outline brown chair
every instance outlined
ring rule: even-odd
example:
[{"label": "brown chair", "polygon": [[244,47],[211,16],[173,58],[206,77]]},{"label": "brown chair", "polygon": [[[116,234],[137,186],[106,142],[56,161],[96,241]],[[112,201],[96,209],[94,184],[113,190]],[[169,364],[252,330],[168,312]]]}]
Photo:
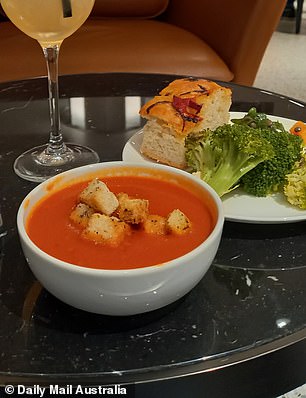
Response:
[{"label": "brown chair", "polygon": [[[231,81],[245,85],[252,85],[267,45],[279,21],[287,0],[144,0],[96,0],[92,14],[82,27],[73,35],[65,40],[61,48],[59,64],[60,74],[92,73],[99,72],[142,72],[198,76],[225,81]],[[1,21],[0,26],[0,81],[14,80],[30,77],[46,75],[46,69],[41,49],[37,42],[22,33],[9,21]]]}]

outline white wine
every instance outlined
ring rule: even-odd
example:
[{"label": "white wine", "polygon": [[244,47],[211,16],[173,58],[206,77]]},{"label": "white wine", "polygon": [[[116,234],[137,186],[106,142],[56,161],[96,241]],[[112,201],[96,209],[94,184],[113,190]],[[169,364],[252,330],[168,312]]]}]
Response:
[{"label": "white wine", "polygon": [[49,104],[50,118],[50,133],[48,143],[28,150],[20,155],[14,162],[14,171],[20,177],[30,181],[41,182],[59,173],[72,168],[99,162],[99,155],[93,150],[84,146],[71,143],[65,145],[62,135],[60,125],[58,76],[58,59],[60,47],[63,40],[75,32],[87,19],[93,7],[95,0],[0,0],[1,4],[9,19],[22,31],[39,42],[43,50],[48,73]]},{"label": "white wine", "polygon": [[93,7],[95,0],[1,0],[1,4],[5,12],[11,21],[21,30],[29,36],[39,41],[42,47],[48,47],[61,44],[64,39],[74,33],[84,22],[88,17]]}]

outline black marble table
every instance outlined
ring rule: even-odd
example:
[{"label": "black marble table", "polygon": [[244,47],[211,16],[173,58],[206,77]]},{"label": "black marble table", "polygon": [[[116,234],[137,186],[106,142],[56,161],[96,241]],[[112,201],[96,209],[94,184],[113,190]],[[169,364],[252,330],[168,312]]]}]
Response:
[{"label": "black marble table", "polygon": [[[63,304],[42,288],[33,276],[22,253],[16,229],[16,213],[21,200],[36,185],[16,177],[12,168],[15,158],[26,149],[46,142],[48,135],[47,83],[45,77],[30,80],[0,84],[0,207],[2,215],[0,266],[0,384],[32,384],[47,385],[56,383],[94,385],[119,383],[133,385],[133,394],[138,397],[273,397],[306,383],[306,222],[278,224],[247,224],[226,221],[220,248],[209,271],[197,286],[180,301],[155,312],[129,317],[110,317],[86,313]],[[102,161],[119,160],[125,143],[143,124],[138,115],[139,107],[172,80],[174,76],[135,74],[95,74],[60,77],[62,129],[66,140],[90,146],[98,152]],[[232,111],[246,111],[252,106],[265,113],[306,121],[306,104],[270,92],[225,83],[233,92]]]}]

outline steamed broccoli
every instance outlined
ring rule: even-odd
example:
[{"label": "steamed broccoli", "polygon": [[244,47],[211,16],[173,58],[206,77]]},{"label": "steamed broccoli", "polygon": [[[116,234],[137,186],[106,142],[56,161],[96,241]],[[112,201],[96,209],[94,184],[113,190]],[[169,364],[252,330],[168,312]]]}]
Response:
[{"label": "steamed broccoli", "polygon": [[202,132],[190,134],[187,138],[185,143],[187,164],[190,172],[199,172],[201,178],[211,186],[221,196],[229,192],[234,189],[239,185],[239,181],[243,175],[256,167],[260,163],[273,157],[274,153],[273,147],[264,136],[261,129],[254,129],[245,125],[224,125],[219,127],[215,131],[206,130]]},{"label": "steamed broccoli", "polygon": [[284,187],[284,193],[289,203],[302,209],[306,209],[306,152],[304,151],[300,160],[300,161],[296,162],[293,169],[291,173],[286,176],[286,181]]},{"label": "steamed broccoli", "polygon": [[271,129],[266,129],[261,132],[267,140],[271,143],[274,149],[275,155],[273,158],[266,160],[260,164],[254,169],[243,176],[241,180],[241,184],[246,192],[259,197],[263,197],[278,191],[282,189],[287,174],[291,172],[296,161],[300,159],[301,155],[301,147],[302,139],[298,136],[291,134],[286,131],[274,131]]}]

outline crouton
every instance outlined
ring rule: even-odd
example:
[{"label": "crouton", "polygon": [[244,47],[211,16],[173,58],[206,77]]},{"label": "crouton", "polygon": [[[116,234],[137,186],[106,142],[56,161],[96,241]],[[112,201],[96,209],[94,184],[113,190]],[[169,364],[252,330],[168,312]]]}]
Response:
[{"label": "crouton", "polygon": [[119,204],[118,200],[115,194],[108,189],[107,185],[98,179],[93,179],[89,184],[79,195],[79,200],[84,203],[92,207],[96,210],[106,215],[111,215],[117,208]]},{"label": "crouton", "polygon": [[143,223],[143,227],[146,233],[161,235],[163,235],[167,233],[166,224],[166,218],[158,215],[149,215]]},{"label": "crouton", "polygon": [[125,193],[119,193],[118,196],[119,205],[118,210],[118,216],[121,220],[131,224],[138,224],[144,222],[148,215],[149,202],[144,199],[135,199],[131,198]]},{"label": "crouton", "polygon": [[117,217],[103,215],[99,213],[94,213],[89,219],[88,224],[86,228],[82,234],[85,238],[93,240],[98,243],[104,243],[108,244],[112,246],[117,246],[121,243],[125,236],[129,233],[130,229],[126,223],[121,221]]},{"label": "crouton", "polygon": [[172,233],[181,234],[185,233],[189,231],[191,227],[191,223],[189,219],[185,216],[185,214],[178,209],[174,209],[168,216],[166,222],[167,229]]},{"label": "crouton", "polygon": [[87,226],[90,216],[95,213],[94,209],[87,205],[83,203],[78,203],[72,211],[70,215],[70,219],[75,223],[85,228]]}]

